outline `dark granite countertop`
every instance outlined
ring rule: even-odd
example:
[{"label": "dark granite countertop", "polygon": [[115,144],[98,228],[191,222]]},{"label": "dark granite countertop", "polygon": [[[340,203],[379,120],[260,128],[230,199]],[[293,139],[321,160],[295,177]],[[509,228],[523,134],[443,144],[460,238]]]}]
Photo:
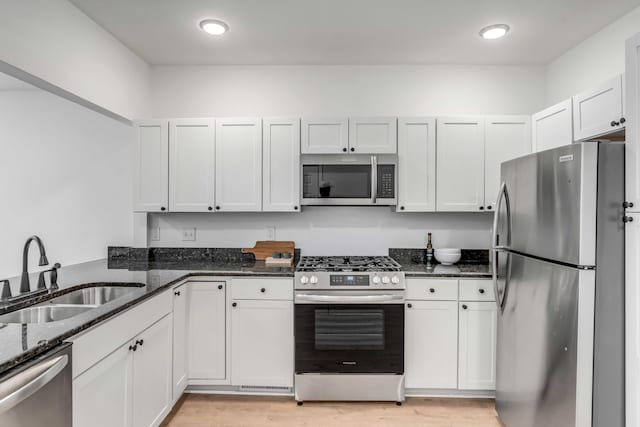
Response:
[{"label": "dark granite countertop", "polygon": [[[67,293],[73,289],[102,285],[121,286],[131,287],[131,292],[117,299],[65,320],[38,324],[8,324],[0,323],[0,373],[47,351],[60,344],[66,339],[119,313],[155,295],[190,276],[262,276],[293,277],[294,269],[285,267],[268,267],[263,262],[245,261],[196,261],[134,262],[101,260],[60,268],[58,275],[58,283],[61,289],[54,293],[39,297],[37,302],[42,302],[56,296]],[[0,306],[0,315],[34,303],[31,299],[28,304],[13,305],[9,308]],[[30,276],[32,288],[37,282],[37,273]],[[13,284],[20,281],[18,277],[10,279]]]},{"label": "dark granite countertop", "polygon": [[403,263],[401,265],[406,277],[446,277],[469,278],[488,278],[492,277],[491,268],[489,264],[465,263],[461,263],[450,266],[446,266],[439,264],[429,266],[425,264],[417,263]]}]

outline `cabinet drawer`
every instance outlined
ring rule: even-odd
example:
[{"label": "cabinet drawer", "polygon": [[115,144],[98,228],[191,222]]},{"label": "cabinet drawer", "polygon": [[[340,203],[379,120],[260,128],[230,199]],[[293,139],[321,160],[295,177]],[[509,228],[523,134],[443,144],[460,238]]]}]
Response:
[{"label": "cabinet drawer", "polygon": [[73,362],[72,369],[74,378],[92,366],[157,321],[172,311],[172,301],[173,291],[169,290],[153,297],[147,301],[128,310],[78,336],[72,338],[73,346]]},{"label": "cabinet drawer", "polygon": [[495,299],[493,285],[493,280],[478,280],[469,279],[465,280],[460,280],[460,301],[494,301]]},{"label": "cabinet drawer", "polygon": [[458,280],[454,279],[433,279],[411,278],[407,280],[407,286],[406,299],[411,300],[428,300],[455,301],[458,297]]},{"label": "cabinet drawer", "polygon": [[293,300],[293,279],[271,278],[232,278],[231,299],[273,300]]}]

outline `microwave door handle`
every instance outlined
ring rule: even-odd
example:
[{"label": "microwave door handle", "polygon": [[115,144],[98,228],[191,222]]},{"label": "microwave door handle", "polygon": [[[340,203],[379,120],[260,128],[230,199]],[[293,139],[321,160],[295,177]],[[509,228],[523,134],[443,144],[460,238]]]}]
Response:
[{"label": "microwave door handle", "polygon": [[371,198],[372,204],[376,204],[377,202],[377,190],[378,192],[377,185],[377,156],[373,155],[371,157],[372,182],[371,183]]}]

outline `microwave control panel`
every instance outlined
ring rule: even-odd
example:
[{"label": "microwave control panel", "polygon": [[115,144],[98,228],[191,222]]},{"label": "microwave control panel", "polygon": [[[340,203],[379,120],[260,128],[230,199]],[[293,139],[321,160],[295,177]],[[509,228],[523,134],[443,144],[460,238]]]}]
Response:
[{"label": "microwave control panel", "polygon": [[391,199],[395,198],[395,165],[378,165],[377,184],[377,197],[385,199],[387,198]]}]

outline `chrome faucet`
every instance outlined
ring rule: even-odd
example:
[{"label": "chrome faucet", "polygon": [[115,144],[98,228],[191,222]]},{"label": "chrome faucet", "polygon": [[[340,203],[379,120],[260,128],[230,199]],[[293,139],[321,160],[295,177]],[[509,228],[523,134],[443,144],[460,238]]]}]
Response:
[{"label": "chrome faucet", "polygon": [[46,254],[44,246],[41,240],[38,236],[34,235],[28,238],[24,246],[23,253],[23,266],[21,278],[20,289],[20,294],[25,294],[31,292],[28,270],[28,256],[30,245],[34,240],[38,246],[40,253],[39,266],[45,266],[49,264]]}]

